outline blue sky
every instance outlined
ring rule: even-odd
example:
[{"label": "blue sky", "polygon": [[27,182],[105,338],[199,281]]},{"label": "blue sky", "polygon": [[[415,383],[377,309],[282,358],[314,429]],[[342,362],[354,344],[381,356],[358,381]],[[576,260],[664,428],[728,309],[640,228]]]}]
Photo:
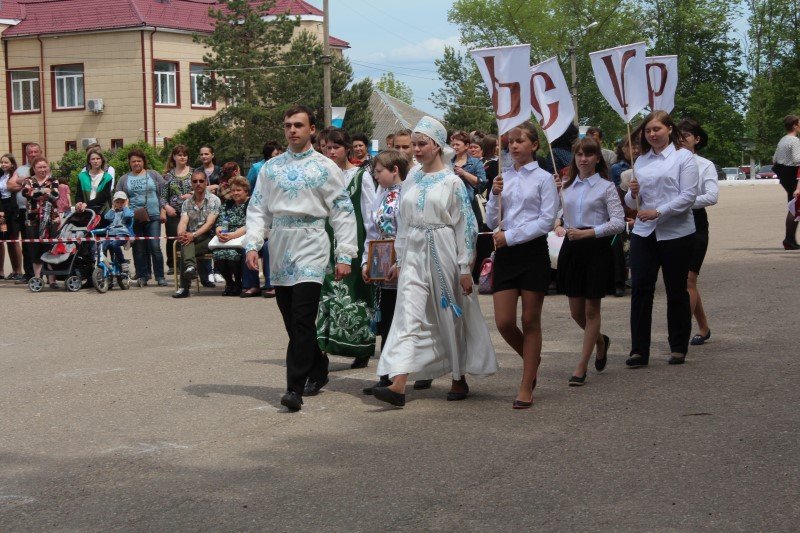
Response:
[{"label": "blue sky", "polygon": [[[447,21],[447,11],[452,3],[440,0],[400,0],[396,1],[374,0],[331,0],[329,4],[331,12],[330,33],[334,36],[348,41],[352,47],[345,53],[352,63],[356,80],[367,76],[376,80],[388,70],[412,88],[414,95],[414,106],[441,117],[442,112],[436,109],[429,100],[431,93],[441,87],[433,60],[442,57],[445,44],[460,47],[458,29]],[[322,0],[314,0],[309,2],[322,9]]]}]

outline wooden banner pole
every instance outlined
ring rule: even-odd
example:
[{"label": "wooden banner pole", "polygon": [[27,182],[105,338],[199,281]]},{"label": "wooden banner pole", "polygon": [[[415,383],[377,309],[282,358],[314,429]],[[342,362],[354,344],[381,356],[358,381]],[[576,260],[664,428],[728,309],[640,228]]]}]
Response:
[{"label": "wooden banner pole", "polygon": [[[503,216],[502,195],[502,191],[497,195],[498,205],[498,230],[502,231]],[[502,134],[500,137],[500,149],[498,155],[498,174],[502,177],[503,166],[502,165],[503,150],[502,143]]]},{"label": "wooden banner pole", "polygon": [[[559,175],[559,178],[561,178],[556,162],[553,150],[551,145],[549,139],[546,134],[545,134],[553,165],[555,175]],[[559,200],[561,204],[562,208],[562,220],[564,220],[566,213],[562,193],[564,183],[562,178],[562,187],[558,189]],[[564,225],[565,229],[567,227]]]},{"label": "wooden banner pole", "polygon": [[[634,162],[632,142],[632,137],[631,133],[630,122],[626,123],[627,128],[628,140],[628,148],[630,152],[631,162],[631,172],[632,170],[631,182],[636,181],[634,167]],[[635,199],[636,201],[636,208],[638,212],[640,205],[640,194],[637,194]]]}]

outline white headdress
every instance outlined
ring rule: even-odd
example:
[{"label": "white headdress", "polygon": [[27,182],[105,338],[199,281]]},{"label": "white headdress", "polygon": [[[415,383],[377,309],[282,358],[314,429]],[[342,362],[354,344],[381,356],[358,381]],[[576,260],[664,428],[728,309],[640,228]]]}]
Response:
[{"label": "white headdress", "polygon": [[453,159],[455,152],[449,145],[447,141],[447,132],[444,126],[437,120],[429,116],[425,116],[417,123],[412,132],[425,135],[434,141],[442,150],[442,159],[444,164],[450,167],[453,165]]}]

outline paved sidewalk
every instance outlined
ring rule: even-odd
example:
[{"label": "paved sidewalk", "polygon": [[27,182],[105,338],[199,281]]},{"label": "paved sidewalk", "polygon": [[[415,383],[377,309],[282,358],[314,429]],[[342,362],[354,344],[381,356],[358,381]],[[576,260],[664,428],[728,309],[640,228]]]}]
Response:
[{"label": "paved sidewalk", "polygon": [[604,299],[603,330],[612,340],[609,366],[601,376],[591,370],[585,388],[566,387],[580,347],[580,332],[570,319],[565,297],[547,297],[544,312],[544,356],[534,408],[527,412],[510,409],[522,366],[495,331],[490,297],[480,297],[502,368],[497,376],[471,383],[472,395],[465,402],[446,402],[447,379],[437,380],[430,391],[410,392],[405,410],[388,410],[359,390],[374,379],[375,361],[368,369],[350,370],[348,359],[333,358],[331,384],[297,414],[286,413],[277,403],[284,388],[285,333],[274,300],[221,298],[221,289],[205,290],[187,300],[170,299],[171,290],[153,287],[105,293],[43,290],[39,295],[0,281],[5,318],[0,347],[0,527],[2,531],[69,530],[455,531],[694,530],[796,530],[800,513],[798,471],[799,388],[797,347],[800,253],[780,249],[786,197],[778,185],[722,187],[720,205],[709,210],[712,243],[699,281],[714,335],[707,345],[691,350],[684,366],[668,367],[664,292],[658,289],[654,317],[654,352],[648,369],[624,369],[628,346],[629,297]]}]

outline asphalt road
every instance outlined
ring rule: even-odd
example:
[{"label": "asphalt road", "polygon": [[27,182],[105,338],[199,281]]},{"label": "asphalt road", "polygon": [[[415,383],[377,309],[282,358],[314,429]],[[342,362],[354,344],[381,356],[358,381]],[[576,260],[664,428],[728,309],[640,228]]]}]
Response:
[{"label": "asphalt road", "polygon": [[473,394],[465,402],[446,402],[447,379],[437,380],[431,390],[411,393],[405,410],[386,409],[359,390],[374,379],[375,361],[368,369],[350,370],[348,359],[332,358],[332,383],[297,414],[286,413],[277,403],[284,387],[286,337],[274,300],[221,298],[221,289],[205,290],[187,300],[172,300],[169,290],[151,287],[106,293],[51,291],[34,294],[4,281],[0,285],[5,320],[0,345],[0,530],[152,530],[379,531],[665,530],[796,531],[799,517],[797,308],[800,253],[781,250],[785,200],[778,185],[723,187],[720,205],[710,209],[711,247],[700,279],[703,298],[711,319],[712,339],[706,346],[691,350],[684,366],[668,367],[664,293],[659,287],[654,314],[654,351],[649,368],[627,370],[629,297],[604,300],[603,329],[612,339],[609,367],[601,376],[591,370],[585,388],[566,387],[580,346],[580,332],[570,319],[565,297],[547,297],[544,312],[544,352],[535,405],[529,412],[510,409],[522,365],[495,331],[490,297],[480,297],[502,368],[496,376],[471,383]]}]

